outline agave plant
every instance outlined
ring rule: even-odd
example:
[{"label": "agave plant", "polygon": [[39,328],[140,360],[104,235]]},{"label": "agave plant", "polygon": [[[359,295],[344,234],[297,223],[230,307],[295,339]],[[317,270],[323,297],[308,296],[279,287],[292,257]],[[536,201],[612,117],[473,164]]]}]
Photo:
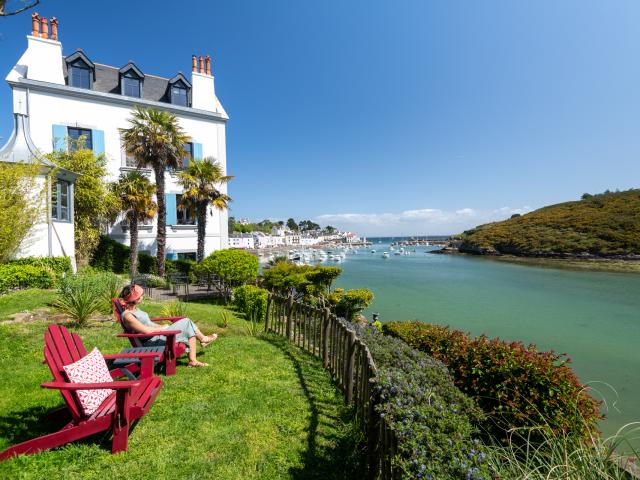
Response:
[{"label": "agave plant", "polygon": [[58,297],[54,302],[54,307],[71,318],[77,327],[85,327],[89,320],[95,313],[99,312],[104,305],[104,292],[98,288],[98,284],[93,276],[77,275],[72,275],[64,278],[62,282]]}]

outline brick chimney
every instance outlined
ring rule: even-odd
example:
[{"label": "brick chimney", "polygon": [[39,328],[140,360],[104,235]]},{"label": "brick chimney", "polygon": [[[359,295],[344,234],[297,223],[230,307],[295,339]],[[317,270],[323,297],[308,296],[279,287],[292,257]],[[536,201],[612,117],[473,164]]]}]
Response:
[{"label": "brick chimney", "polygon": [[199,68],[195,69],[196,56],[192,56],[192,64],[194,68],[192,70],[192,107],[203,110],[218,112],[218,102],[215,93],[215,89],[214,78],[211,71],[211,56],[207,54],[206,56],[201,55],[198,57],[199,63]]}]

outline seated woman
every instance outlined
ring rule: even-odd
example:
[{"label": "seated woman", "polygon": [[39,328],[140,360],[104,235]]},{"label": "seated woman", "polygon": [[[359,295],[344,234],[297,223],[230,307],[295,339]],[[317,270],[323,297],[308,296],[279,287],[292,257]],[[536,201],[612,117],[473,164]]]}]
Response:
[{"label": "seated woman", "polygon": [[[209,365],[196,359],[196,338],[200,343],[203,348],[218,338],[216,334],[205,336],[191,320],[187,318],[181,319],[170,325],[166,326],[162,326],[158,325],[152,321],[147,313],[137,308],[144,298],[144,289],[138,285],[129,285],[124,287],[120,295],[120,301],[123,308],[123,321],[126,327],[130,332],[148,334],[165,330],[181,330],[180,334],[176,335],[176,341],[184,343],[188,345],[188,349],[189,367],[202,367]],[[147,346],[155,346],[164,344],[166,341],[166,337],[158,335],[151,338],[142,345]]]}]

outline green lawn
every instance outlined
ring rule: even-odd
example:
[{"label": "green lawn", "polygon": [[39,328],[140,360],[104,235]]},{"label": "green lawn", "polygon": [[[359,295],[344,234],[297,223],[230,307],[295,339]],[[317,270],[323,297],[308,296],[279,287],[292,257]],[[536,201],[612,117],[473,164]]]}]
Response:
[{"label": "green lawn", "polygon": [[55,300],[56,294],[54,290],[32,289],[27,289],[6,295],[0,295],[0,321],[8,320],[9,315],[19,312],[45,306]]},{"label": "green lawn", "polygon": [[[150,411],[131,432],[128,452],[116,456],[109,453],[110,440],[103,435],[33,456],[18,457],[0,464],[0,478],[125,478],[129,479],[158,478],[270,479],[285,478],[303,479],[362,478],[360,459],[354,439],[357,435],[350,410],[344,406],[342,398],[327,373],[316,359],[288,344],[278,336],[247,336],[243,319],[233,317],[227,330],[216,326],[224,307],[207,304],[190,304],[189,316],[197,322],[205,333],[216,331],[222,335],[198,357],[212,366],[201,369],[188,369],[184,358],[180,361],[177,375],[166,378],[164,387]],[[55,429],[46,419],[46,412],[61,405],[63,400],[58,392],[41,389],[39,384],[50,379],[47,367],[42,364],[43,333],[46,322],[0,324],[0,335],[4,340],[0,345],[0,449]],[[113,337],[120,330],[112,322],[91,325],[79,331],[87,349],[97,345],[104,353],[118,352],[125,344],[124,340]],[[154,304],[143,307],[151,314],[159,314],[160,305]]]}]

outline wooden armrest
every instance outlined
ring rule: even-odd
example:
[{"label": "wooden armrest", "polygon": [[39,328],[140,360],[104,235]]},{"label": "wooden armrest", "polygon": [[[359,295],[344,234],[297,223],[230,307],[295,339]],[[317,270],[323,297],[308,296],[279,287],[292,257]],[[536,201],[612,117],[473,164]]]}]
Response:
[{"label": "wooden armrest", "polygon": [[139,359],[151,357],[158,357],[163,354],[160,352],[141,352],[137,353],[125,353],[104,355],[102,356],[106,359],[104,360],[123,359],[129,358],[134,359]]},{"label": "wooden armrest", "polygon": [[101,389],[117,389],[115,390],[129,389],[137,387],[141,384],[141,380],[133,380],[129,381],[108,382],[98,383],[81,383],[59,382],[48,382],[41,384],[42,388],[54,389],[71,391],[78,390]]},{"label": "wooden armrest", "polygon": [[163,330],[161,331],[143,334],[138,334],[122,333],[115,335],[119,337],[132,338],[150,338],[154,336],[174,336],[182,332],[179,330]]},{"label": "wooden armrest", "polygon": [[156,322],[166,321],[170,321],[171,323],[175,323],[175,322],[188,317],[180,316],[179,316],[177,317],[157,317],[151,318],[151,321]]}]

